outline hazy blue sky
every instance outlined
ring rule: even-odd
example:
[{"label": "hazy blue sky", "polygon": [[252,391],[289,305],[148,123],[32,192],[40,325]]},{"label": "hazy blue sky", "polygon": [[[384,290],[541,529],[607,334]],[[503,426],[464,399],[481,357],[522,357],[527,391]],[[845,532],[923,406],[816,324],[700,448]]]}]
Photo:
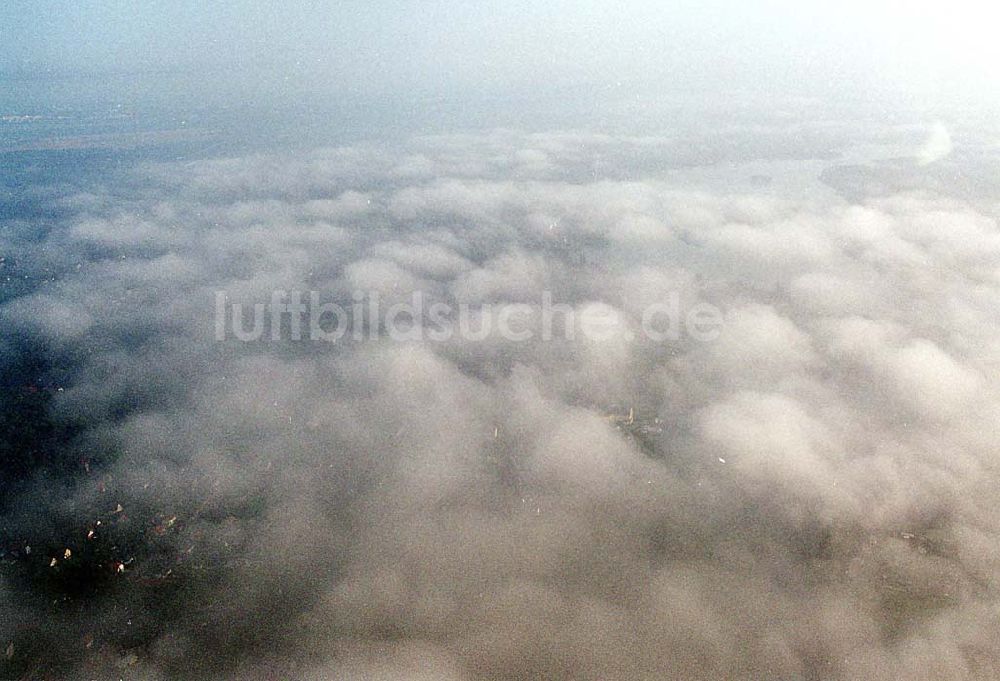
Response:
[{"label": "hazy blue sky", "polygon": [[591,82],[614,88],[619,82],[714,87],[721,80],[742,85],[833,89],[879,87],[891,83],[931,89],[973,83],[976,90],[993,81],[987,70],[1000,56],[990,31],[997,13],[968,0],[947,3],[880,0],[803,4],[788,0],[636,2],[625,3],[596,0],[511,0],[470,3],[451,0],[325,3],[307,0],[276,3],[251,0],[212,3],[190,0],[105,1],[91,0],[8,0],[0,6],[0,73],[43,78],[69,74],[124,75],[138,82],[196,94],[227,92],[276,97],[302,92],[379,92],[390,89],[452,90],[472,87],[485,91]]}]

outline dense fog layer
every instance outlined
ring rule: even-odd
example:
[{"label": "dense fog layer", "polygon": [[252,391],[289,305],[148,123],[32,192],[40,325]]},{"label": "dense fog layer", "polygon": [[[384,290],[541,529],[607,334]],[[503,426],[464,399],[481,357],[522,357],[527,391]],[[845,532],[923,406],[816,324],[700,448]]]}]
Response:
[{"label": "dense fog layer", "polygon": [[[943,123],[886,127],[808,120],[713,129],[700,136],[498,131],[190,162],[140,164],[126,182],[32,187],[30,196],[47,210],[6,217],[0,239],[3,394],[0,619],[0,678],[255,679],[991,679],[1000,675],[1000,448],[1000,239],[996,131]],[[382,322],[357,318],[338,341],[293,336],[288,318],[244,343],[232,331],[234,305],[242,305],[246,329],[277,292],[316,292],[345,309],[376,297],[386,306],[423,297],[419,323],[432,303],[471,309],[476,329],[516,303],[515,325],[532,337],[392,338]],[[696,308],[719,313],[715,333],[678,332],[654,339],[642,325],[651,308],[684,315]],[[556,304],[562,326],[597,318],[600,333],[543,333],[543,294]],[[220,295],[224,296],[224,341],[217,340]]]}]

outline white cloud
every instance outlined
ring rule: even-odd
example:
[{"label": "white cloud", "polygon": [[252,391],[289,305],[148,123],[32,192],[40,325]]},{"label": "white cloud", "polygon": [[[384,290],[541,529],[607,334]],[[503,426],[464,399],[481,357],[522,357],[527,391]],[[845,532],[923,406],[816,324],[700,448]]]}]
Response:
[{"label": "white cloud", "polygon": [[[68,201],[69,217],[37,241],[4,238],[39,289],[3,302],[4,361],[19,371],[43,362],[53,381],[47,424],[70,431],[48,455],[75,475],[83,459],[92,470],[64,488],[43,477],[22,486],[2,517],[21,542],[74,542],[100,516],[114,541],[94,545],[130,561],[121,577],[77,545],[73,554],[100,565],[94,582],[108,599],[87,599],[31,632],[55,649],[77,645],[79,628],[101,622],[99,649],[113,662],[141,641],[138,668],[152,678],[187,674],[256,679],[276,669],[305,678],[580,679],[805,677],[819,669],[829,678],[971,678],[1000,664],[994,641],[1000,519],[995,511],[998,301],[996,207],[940,192],[896,193],[855,206],[820,190],[777,198],[708,185],[683,189],[661,172],[680,153],[671,138],[505,132],[420,138],[389,148],[365,146],[148,167],[142,196]],[[268,303],[272,291],[316,288],[349,307],[353,289],[376,290],[391,301],[421,290],[436,301],[525,303],[524,324],[537,333],[542,290],[575,315],[591,315],[601,337],[396,343],[386,338],[333,344],[213,342],[214,291],[225,290],[233,302]],[[719,339],[704,343],[683,333],[659,343],[640,333],[643,310],[675,301],[681,313],[702,302],[724,313]],[[3,587],[0,642],[17,636],[36,610]],[[26,592],[47,601],[65,585],[28,577]],[[120,502],[132,525],[112,519]],[[594,149],[607,165],[594,178]]]}]

